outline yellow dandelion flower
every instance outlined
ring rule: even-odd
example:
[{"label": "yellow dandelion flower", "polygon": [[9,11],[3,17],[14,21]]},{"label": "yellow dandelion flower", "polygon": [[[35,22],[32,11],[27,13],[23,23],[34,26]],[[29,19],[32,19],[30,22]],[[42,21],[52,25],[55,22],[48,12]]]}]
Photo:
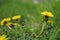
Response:
[{"label": "yellow dandelion flower", "polygon": [[6,18],[6,21],[10,21],[11,19],[10,18]]},{"label": "yellow dandelion flower", "polygon": [[10,18],[6,18],[1,21],[1,25],[4,25],[11,20]]},{"label": "yellow dandelion flower", "polygon": [[6,35],[1,35],[0,38],[0,40],[8,40],[8,38],[6,38]]},{"label": "yellow dandelion flower", "polygon": [[52,20],[48,20],[47,23],[53,23],[53,21]]},{"label": "yellow dandelion flower", "polygon": [[14,28],[14,24],[10,22],[5,25],[10,29]]},{"label": "yellow dandelion flower", "polygon": [[19,18],[20,20],[21,16],[15,16],[13,17],[12,18],[12,19],[18,21]]},{"label": "yellow dandelion flower", "polygon": [[45,11],[40,14],[44,15],[42,16],[53,17],[55,16],[50,12]]},{"label": "yellow dandelion flower", "polygon": [[1,21],[1,25],[5,25],[6,22],[5,19]]}]

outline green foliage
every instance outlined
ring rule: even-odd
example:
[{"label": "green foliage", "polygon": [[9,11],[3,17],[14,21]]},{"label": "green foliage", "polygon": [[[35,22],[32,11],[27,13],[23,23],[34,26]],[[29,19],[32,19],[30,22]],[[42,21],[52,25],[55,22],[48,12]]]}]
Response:
[{"label": "green foliage", "polygon": [[[59,28],[60,24],[60,0],[57,1],[53,0],[41,0],[41,2],[36,4],[33,3],[32,0],[24,0],[26,1],[22,0],[0,0],[0,20],[2,20],[4,18],[10,17],[11,19],[11,17],[16,15],[20,15],[24,17],[23,20],[25,21],[25,25],[23,26],[20,24],[17,25],[19,26],[15,26],[17,27],[11,30],[6,26],[0,26],[0,34],[6,34],[9,40],[60,40],[60,26]],[[48,24],[48,23],[43,27],[44,23],[43,20],[42,22],[43,18],[40,13],[44,11],[49,11],[53,13],[54,14],[54,18],[51,18],[51,20],[54,20],[54,24]]]}]

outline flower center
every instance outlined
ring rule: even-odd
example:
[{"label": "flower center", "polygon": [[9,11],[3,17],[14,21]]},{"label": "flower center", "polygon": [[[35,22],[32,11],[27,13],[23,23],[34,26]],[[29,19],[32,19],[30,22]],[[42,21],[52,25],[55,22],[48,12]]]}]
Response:
[{"label": "flower center", "polygon": [[14,28],[14,25],[12,24],[8,25],[12,28]]}]

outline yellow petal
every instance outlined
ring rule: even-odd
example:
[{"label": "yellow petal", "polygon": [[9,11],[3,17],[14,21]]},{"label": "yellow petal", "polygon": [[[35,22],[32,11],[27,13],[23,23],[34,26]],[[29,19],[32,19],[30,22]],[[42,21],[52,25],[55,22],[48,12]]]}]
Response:
[{"label": "yellow petal", "polygon": [[16,16],[12,17],[13,21],[14,20],[21,18],[21,16]]},{"label": "yellow petal", "polygon": [[50,12],[45,11],[41,13],[43,16],[54,17],[54,15]]}]

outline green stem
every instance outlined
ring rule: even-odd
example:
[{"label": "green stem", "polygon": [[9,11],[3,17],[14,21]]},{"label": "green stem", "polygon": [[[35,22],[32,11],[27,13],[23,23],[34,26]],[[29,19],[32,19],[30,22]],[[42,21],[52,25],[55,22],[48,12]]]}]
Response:
[{"label": "green stem", "polygon": [[45,24],[44,22],[40,32],[39,37],[41,35],[44,30],[44,29],[46,25],[46,21]]}]

